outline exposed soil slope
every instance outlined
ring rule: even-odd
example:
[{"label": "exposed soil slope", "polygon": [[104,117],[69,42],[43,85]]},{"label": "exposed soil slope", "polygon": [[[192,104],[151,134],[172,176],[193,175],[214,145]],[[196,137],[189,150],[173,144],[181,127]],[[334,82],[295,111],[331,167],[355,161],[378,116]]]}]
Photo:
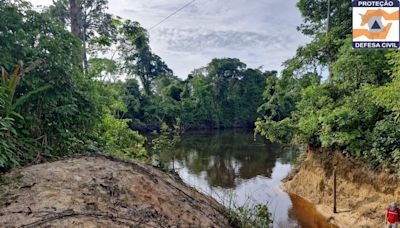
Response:
[{"label": "exposed soil slope", "polygon": [[224,213],[224,208],[214,200],[184,185],[177,177],[173,177],[151,167],[138,164],[112,160],[102,157],[83,157],[42,164],[15,170],[2,176],[2,184],[0,188],[0,227],[170,227],[230,227],[229,222]]},{"label": "exposed soil slope", "polygon": [[[318,210],[335,224],[341,227],[383,227],[384,223],[385,209],[391,201],[400,201],[400,189],[399,180],[396,175],[391,175],[381,172],[373,172],[365,168],[365,165],[356,162],[346,158],[340,152],[330,153],[313,151],[309,153],[307,158],[300,166],[296,173],[289,177],[284,185],[285,190],[296,194],[307,199],[316,204]],[[337,202],[338,214],[332,214],[333,197],[332,193],[333,185],[332,176],[335,164],[337,172]]]}]

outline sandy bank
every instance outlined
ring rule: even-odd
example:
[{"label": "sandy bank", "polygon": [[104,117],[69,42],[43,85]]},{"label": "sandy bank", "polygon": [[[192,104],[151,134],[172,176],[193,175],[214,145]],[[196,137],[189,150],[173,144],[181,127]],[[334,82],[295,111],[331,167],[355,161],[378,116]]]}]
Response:
[{"label": "sandy bank", "polygon": [[[298,170],[288,177],[286,182],[283,187],[287,191],[296,194],[309,200],[316,205],[316,207],[328,220],[340,227],[383,227],[385,209],[390,202],[400,200],[400,189],[399,180],[396,175],[391,175],[381,172],[374,172],[365,168],[365,165],[346,158],[341,154],[337,152],[328,153],[319,151],[308,152],[307,159],[301,164]],[[332,188],[333,184],[332,177],[333,169],[336,164],[337,170],[337,203],[338,213],[332,214],[332,208],[333,203]]]},{"label": "sandy bank", "polygon": [[224,208],[214,200],[186,186],[177,178],[150,167],[134,163],[127,163],[100,157],[85,157],[65,160],[33,166],[15,170],[1,177],[0,198],[0,227],[170,227],[230,227],[229,222],[224,213]]}]

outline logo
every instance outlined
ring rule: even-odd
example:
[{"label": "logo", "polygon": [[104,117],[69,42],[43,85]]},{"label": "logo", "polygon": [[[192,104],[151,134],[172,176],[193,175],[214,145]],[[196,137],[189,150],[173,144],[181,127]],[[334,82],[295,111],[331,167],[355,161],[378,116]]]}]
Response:
[{"label": "logo", "polygon": [[353,48],[375,48],[386,49],[391,48],[396,49],[400,48],[400,39],[399,6],[399,1],[395,0],[356,0],[352,2],[353,12]]}]

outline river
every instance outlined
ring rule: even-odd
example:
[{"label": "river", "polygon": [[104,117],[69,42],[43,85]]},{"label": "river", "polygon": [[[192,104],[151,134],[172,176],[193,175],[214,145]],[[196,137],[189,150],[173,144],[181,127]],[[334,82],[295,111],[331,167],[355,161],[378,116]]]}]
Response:
[{"label": "river", "polygon": [[223,130],[221,131],[192,131],[185,134],[181,137],[181,141],[171,153],[162,155],[161,160],[175,169],[184,182],[202,192],[211,196],[226,206],[249,206],[261,203],[267,204],[273,217],[275,227],[330,227],[331,225],[317,212],[312,204],[298,196],[288,194],[281,190],[282,179],[286,177],[292,169],[299,152],[295,149],[268,142],[259,136],[254,140],[253,132],[244,130]]}]

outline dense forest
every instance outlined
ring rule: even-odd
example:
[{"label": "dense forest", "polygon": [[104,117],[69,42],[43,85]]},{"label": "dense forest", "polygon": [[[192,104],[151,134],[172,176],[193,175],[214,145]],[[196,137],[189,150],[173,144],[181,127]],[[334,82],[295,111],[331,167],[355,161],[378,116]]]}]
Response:
[{"label": "dense forest", "polygon": [[262,116],[257,113],[257,109],[263,102],[262,95],[268,78],[275,78],[278,72],[247,68],[245,63],[233,58],[214,59],[206,66],[194,70],[185,80],[179,79],[160,57],[151,50],[147,31],[139,23],[112,15],[107,12],[107,0],[89,0],[80,2],[60,0],[44,10],[34,11],[30,3],[23,1],[0,0],[0,61],[2,68],[2,80],[0,86],[1,135],[0,168],[5,170],[16,166],[44,161],[52,158],[84,152],[99,152],[121,157],[144,159],[150,157],[144,148],[146,138],[139,133],[157,130],[173,129],[178,125],[182,129],[241,127],[253,127],[256,119]]},{"label": "dense forest", "polygon": [[[269,77],[264,95],[265,102],[259,109],[265,116],[257,121],[256,131],[273,141],[288,143],[298,143],[307,144],[313,147],[321,147],[333,150],[339,150],[351,157],[364,161],[371,168],[383,167],[395,170],[399,169],[400,149],[400,55],[398,51],[380,50],[353,50],[351,32],[351,2],[342,0],[331,2],[330,21],[325,21],[328,10],[321,1],[307,0],[300,0],[297,4],[305,21],[297,28],[312,39],[310,43],[298,49],[296,56],[286,62],[281,77]],[[328,71],[326,79],[321,77]]]},{"label": "dense forest", "polygon": [[346,155],[365,161],[373,168],[379,167],[398,168],[400,156],[400,55],[397,51],[375,50],[353,50],[351,46],[351,2],[342,0],[333,1],[329,11],[330,21],[325,20],[329,10],[318,0],[300,0],[297,4],[304,20],[297,29],[312,39],[310,43],[298,49],[296,55],[284,63],[285,68],[280,75],[275,71],[248,68],[246,64],[235,58],[214,59],[206,66],[195,70],[184,80],[178,78],[162,59],[151,50],[148,32],[137,22],[112,15],[107,12],[107,0],[85,0],[78,6],[77,1],[56,0],[52,6],[40,11],[33,10],[30,3],[23,1],[0,0],[0,64],[2,68],[2,77],[0,87],[0,168],[4,170],[21,165],[39,162],[56,157],[84,152],[101,152],[125,157],[142,159],[149,156],[143,146],[146,138],[140,133],[178,126],[182,129],[252,127],[256,126],[256,132],[274,142],[307,144],[311,146],[342,150]]}]

